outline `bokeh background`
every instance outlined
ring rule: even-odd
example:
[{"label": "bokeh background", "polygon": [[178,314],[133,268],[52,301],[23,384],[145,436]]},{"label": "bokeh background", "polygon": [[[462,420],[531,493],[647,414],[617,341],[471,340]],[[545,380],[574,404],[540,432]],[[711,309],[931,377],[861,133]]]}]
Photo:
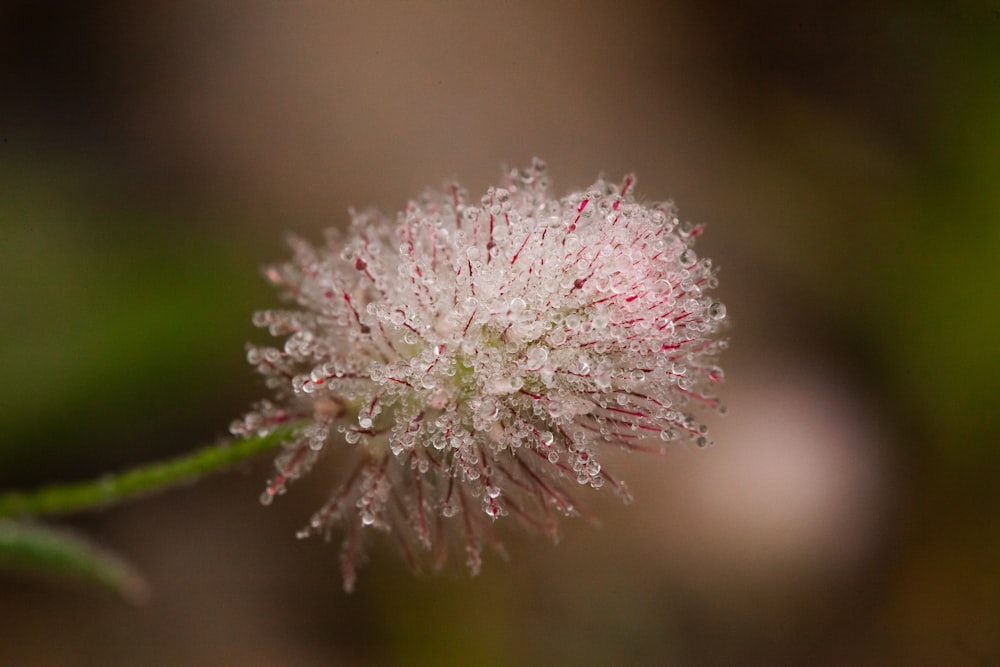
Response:
[{"label": "bokeh background", "polygon": [[0,12],[0,488],[27,488],[49,481],[81,479],[187,451],[225,437],[227,424],[265,391],[243,359],[253,310],[277,303],[259,269],[287,256],[283,238],[289,230],[316,239],[324,227],[345,224],[349,205],[395,211],[424,188],[456,176],[475,193],[536,154],[548,162],[558,194],[634,170],[642,197],[675,200],[683,218],[708,225],[698,251],[715,259],[730,320],[725,417],[712,421],[716,447],[618,462],[637,502],[593,497],[602,526],[567,520],[558,546],[538,536],[509,535],[510,561],[489,557],[479,578],[458,569],[415,579],[388,548],[376,548],[351,597],[341,592],[337,545],[293,537],[327,490],[319,474],[302,481],[270,508],[256,502],[271,465],[265,459],[229,474],[112,510],[54,521],[119,551],[146,574],[153,596],[138,608],[97,589],[0,572],[0,665],[985,665],[1000,662],[1000,522],[998,423],[1000,388],[1000,4],[986,2],[545,3],[4,2]]}]

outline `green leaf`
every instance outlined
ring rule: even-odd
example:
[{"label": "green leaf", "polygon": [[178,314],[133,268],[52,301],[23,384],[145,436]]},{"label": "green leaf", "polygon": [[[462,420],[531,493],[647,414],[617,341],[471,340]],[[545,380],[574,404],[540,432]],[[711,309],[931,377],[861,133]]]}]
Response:
[{"label": "green leaf", "polygon": [[141,602],[149,595],[147,585],[139,573],[121,558],[81,537],[66,531],[31,523],[0,520],[0,567],[46,575],[74,579],[109,589],[133,604]]}]

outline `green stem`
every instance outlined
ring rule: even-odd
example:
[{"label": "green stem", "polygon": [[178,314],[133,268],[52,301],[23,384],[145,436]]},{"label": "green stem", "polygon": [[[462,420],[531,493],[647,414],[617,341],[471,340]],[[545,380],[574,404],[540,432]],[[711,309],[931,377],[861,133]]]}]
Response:
[{"label": "green stem", "polygon": [[103,507],[175,485],[196,480],[206,474],[222,470],[288,441],[295,427],[289,426],[277,430],[266,436],[250,438],[207,447],[172,460],[149,464],[119,473],[81,482],[45,486],[30,492],[11,491],[0,493],[0,517],[60,514]]}]

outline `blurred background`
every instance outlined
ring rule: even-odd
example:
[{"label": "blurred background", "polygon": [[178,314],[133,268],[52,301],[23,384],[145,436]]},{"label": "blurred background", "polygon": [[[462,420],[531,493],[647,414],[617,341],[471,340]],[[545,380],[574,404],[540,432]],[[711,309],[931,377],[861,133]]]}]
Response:
[{"label": "blurred background", "polygon": [[289,230],[316,240],[324,227],[346,224],[348,206],[396,211],[424,188],[457,176],[473,195],[537,154],[548,162],[557,195],[635,170],[640,197],[675,200],[682,216],[709,228],[698,249],[721,266],[719,294],[728,305],[727,416],[712,421],[716,446],[703,452],[680,447],[662,459],[625,457],[616,464],[637,498],[631,507],[593,495],[601,527],[565,520],[561,544],[510,532],[510,561],[489,557],[479,578],[457,566],[438,576],[414,578],[386,545],[376,547],[353,596],[342,594],[337,545],[293,537],[328,490],[314,474],[268,509],[256,501],[272,468],[268,457],[235,472],[109,511],[55,520],[118,551],[145,572],[153,595],[138,608],[98,590],[0,571],[0,665],[985,665],[1000,662],[1000,510],[997,400],[1000,396],[1000,4],[967,2],[663,3],[275,3],[229,2],[0,2],[0,489],[83,479],[224,439],[229,422],[265,391],[243,358],[245,340],[262,340],[249,315],[278,302],[259,270],[289,255],[282,241]]}]

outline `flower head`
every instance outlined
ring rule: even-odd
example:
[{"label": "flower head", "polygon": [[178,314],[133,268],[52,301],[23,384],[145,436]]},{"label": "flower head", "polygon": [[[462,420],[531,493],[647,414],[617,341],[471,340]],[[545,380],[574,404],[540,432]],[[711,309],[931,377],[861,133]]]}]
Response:
[{"label": "flower head", "polygon": [[714,360],[725,343],[714,339],[726,308],[707,294],[716,283],[710,260],[699,258],[690,247],[702,228],[679,223],[670,203],[641,204],[633,196],[633,176],[616,185],[601,179],[586,190],[557,199],[550,196],[544,164],[536,159],[528,169],[509,171],[504,182],[473,202],[456,183],[411,202],[394,220],[375,212],[353,213],[349,234],[332,231],[321,248],[293,238],[294,260],[265,272],[296,308],[257,312],[253,323],[284,339],[283,347],[249,347],[248,357],[276,394],[231,426],[235,436],[265,433],[284,423],[300,424],[276,462],[277,473],[261,496],[265,504],[311,467],[325,448],[347,453],[343,475],[328,502],[317,511],[300,535],[323,532],[340,523],[346,532],[342,562],[346,587],[351,589],[364,535],[374,530],[391,533],[410,563],[443,561],[453,533],[461,537],[471,570],[478,570],[483,542],[499,547],[491,525],[502,516],[555,535],[555,515],[582,512],[571,486],[609,487],[627,500],[627,487],[601,467],[607,449],[660,451],[668,442],[685,439],[707,446],[707,430],[691,412],[719,406],[711,387],[723,378]]}]

